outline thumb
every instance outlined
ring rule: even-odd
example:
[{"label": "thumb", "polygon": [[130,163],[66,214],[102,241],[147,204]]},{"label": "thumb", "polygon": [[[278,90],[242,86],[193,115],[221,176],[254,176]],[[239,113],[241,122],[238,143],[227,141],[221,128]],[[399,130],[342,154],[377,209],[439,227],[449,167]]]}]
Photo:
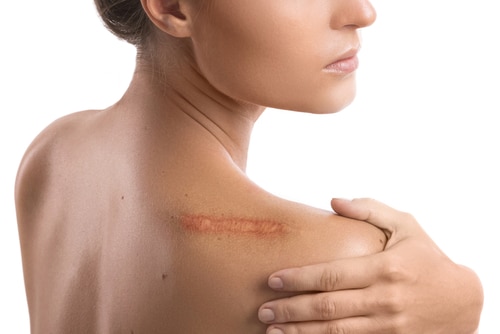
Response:
[{"label": "thumb", "polygon": [[371,198],[361,198],[349,200],[334,198],[331,202],[332,209],[341,216],[367,222],[383,230],[390,237],[397,233],[402,234],[398,238],[402,238],[410,235],[414,235],[419,227],[418,223],[413,216],[405,212],[399,211]]}]

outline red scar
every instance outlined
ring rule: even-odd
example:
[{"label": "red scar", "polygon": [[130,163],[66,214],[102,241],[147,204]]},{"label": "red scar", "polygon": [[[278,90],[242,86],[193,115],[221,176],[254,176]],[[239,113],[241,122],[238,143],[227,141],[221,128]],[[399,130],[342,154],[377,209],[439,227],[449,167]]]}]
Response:
[{"label": "red scar", "polygon": [[255,219],[243,218],[209,217],[211,216],[197,215],[184,215],[186,216],[181,216],[180,221],[182,225],[186,230],[194,232],[200,232],[218,234],[252,235],[257,236],[276,236],[285,234],[289,231],[289,227],[283,223],[272,221]]}]

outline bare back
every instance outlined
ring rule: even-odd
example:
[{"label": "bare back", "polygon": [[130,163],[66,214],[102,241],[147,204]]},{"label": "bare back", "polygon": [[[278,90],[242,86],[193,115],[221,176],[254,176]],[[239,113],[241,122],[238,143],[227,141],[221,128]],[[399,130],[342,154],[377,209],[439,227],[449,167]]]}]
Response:
[{"label": "bare back", "polygon": [[383,233],[371,226],[275,197],[256,186],[237,168],[198,137],[176,132],[172,126],[159,142],[154,122],[118,117],[110,111],[88,111],[64,117],[44,131],[29,148],[19,172],[16,193],[19,227],[32,333],[202,333],[209,334],[232,333],[264,334],[266,328],[257,319],[257,308],[265,301],[284,296],[265,287],[268,275],[278,269],[382,251],[385,239]]}]

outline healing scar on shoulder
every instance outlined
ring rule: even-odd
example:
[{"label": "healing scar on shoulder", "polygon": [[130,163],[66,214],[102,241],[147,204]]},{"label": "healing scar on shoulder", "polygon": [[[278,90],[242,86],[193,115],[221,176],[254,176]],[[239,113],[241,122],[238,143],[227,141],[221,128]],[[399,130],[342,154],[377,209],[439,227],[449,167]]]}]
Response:
[{"label": "healing scar on shoulder", "polygon": [[285,234],[289,231],[289,227],[285,224],[280,222],[258,219],[226,217],[217,217],[201,215],[184,215],[180,217],[181,226],[182,225],[186,231],[216,234],[254,235],[257,236],[275,236]]}]

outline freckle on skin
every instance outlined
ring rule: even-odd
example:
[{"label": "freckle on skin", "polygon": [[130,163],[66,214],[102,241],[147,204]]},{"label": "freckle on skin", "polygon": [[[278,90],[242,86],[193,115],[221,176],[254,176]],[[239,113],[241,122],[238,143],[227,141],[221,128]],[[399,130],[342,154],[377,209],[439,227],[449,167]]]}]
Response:
[{"label": "freckle on skin", "polygon": [[166,273],[162,273],[162,280],[166,280],[164,279],[168,278],[168,274]]}]

